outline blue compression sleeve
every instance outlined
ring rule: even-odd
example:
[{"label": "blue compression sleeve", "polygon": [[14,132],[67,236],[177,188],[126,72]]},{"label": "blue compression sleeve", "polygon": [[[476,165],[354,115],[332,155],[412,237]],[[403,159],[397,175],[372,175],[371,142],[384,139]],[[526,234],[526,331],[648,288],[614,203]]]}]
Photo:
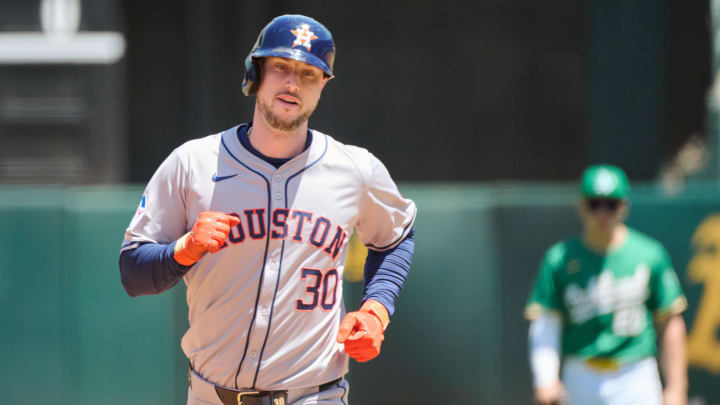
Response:
[{"label": "blue compression sleeve", "polygon": [[127,293],[132,297],[144,295],[158,294],[174,286],[192,266],[181,266],[173,257],[175,242],[168,244],[146,243],[134,249],[121,252],[119,262],[122,283]]},{"label": "blue compression sleeve", "polygon": [[391,315],[393,315],[395,302],[405,282],[411,266],[415,243],[414,238],[414,230],[411,230],[405,239],[393,249],[382,252],[373,251],[369,249],[364,268],[365,284],[365,289],[362,301],[373,299],[383,304]]}]

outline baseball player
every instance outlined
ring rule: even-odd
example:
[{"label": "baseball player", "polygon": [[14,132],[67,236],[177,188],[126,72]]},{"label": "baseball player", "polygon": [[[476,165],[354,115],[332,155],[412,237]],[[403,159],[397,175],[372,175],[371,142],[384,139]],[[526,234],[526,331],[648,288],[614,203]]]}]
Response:
[{"label": "baseball player", "polygon": [[[190,325],[180,344],[190,363],[189,404],[347,404],[348,384],[342,377],[348,372],[348,355],[361,363],[377,357],[396,299],[408,273],[414,247],[413,230],[416,208],[413,202],[402,197],[384,165],[366,150],[338,142],[330,136],[307,127],[326,82],[332,78],[335,46],[330,32],[316,20],[299,14],[276,17],[262,31],[247,58],[243,94],[256,96],[253,121],[204,138],[192,140],[174,150],[161,165],[148,184],[139,207],[126,232],[120,255],[120,268],[123,285],[131,296],[161,293],[183,278],[186,283]],[[365,265],[365,291],[361,309],[345,314],[342,298],[343,267],[348,241],[354,231],[369,250]]]},{"label": "baseball player", "polygon": [[[529,334],[530,362],[534,380],[536,402],[543,404],[567,403],[587,405],[604,404],[673,405],[686,404],[687,380],[685,345],[686,333],[681,313],[686,307],[686,302],[668,254],[660,243],[623,224],[629,209],[629,183],[625,174],[620,168],[608,164],[589,167],[582,175],[578,211],[584,227],[580,236],[553,245],[547,252],[543,260],[524,315],[531,321]],[[663,392],[656,362],[656,328],[662,345],[662,365],[667,386]],[[563,361],[562,382],[559,377],[561,357]]]}]

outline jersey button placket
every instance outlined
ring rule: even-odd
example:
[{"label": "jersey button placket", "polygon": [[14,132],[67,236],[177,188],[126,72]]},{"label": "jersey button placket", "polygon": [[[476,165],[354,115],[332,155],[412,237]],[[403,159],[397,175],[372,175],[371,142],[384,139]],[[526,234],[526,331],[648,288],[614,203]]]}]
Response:
[{"label": "jersey button placket", "polygon": [[[278,259],[267,257],[267,261],[264,268],[264,275],[262,279],[262,283],[252,332],[249,338],[249,342],[246,362],[248,366],[243,365],[237,380],[238,386],[249,387],[253,384],[255,377],[255,373],[259,366],[261,361],[261,353],[270,324],[270,308],[273,304],[273,299],[280,268]],[[281,206],[283,195],[281,191],[283,177],[277,174],[272,177],[274,184],[272,185],[270,197],[271,206],[276,208]],[[272,337],[268,335],[268,340]]]},{"label": "jersey button placket", "polygon": [[275,174],[273,177],[274,184],[272,188],[273,190],[272,197],[275,201],[274,205],[278,204],[282,198],[282,194],[281,190],[283,178],[283,176],[279,174]]},{"label": "jersey button placket", "polygon": [[269,309],[272,304],[276,282],[279,275],[279,262],[275,260],[269,260],[265,266],[265,274],[263,278],[262,285],[255,318],[253,330],[251,334],[246,360],[247,366],[243,365],[237,381],[238,386],[247,387],[252,386],[256,371],[261,360],[260,355],[270,323],[270,313]]}]

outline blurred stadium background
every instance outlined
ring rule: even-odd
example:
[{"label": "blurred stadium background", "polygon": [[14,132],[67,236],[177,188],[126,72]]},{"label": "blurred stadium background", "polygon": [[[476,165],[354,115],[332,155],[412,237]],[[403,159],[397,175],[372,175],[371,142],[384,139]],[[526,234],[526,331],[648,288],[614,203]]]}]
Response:
[{"label": "blurred stadium background", "polygon": [[[0,6],[0,275],[0,319],[0,404],[180,404],[186,398],[186,362],[178,344],[187,323],[183,285],[158,296],[130,299],[118,280],[117,255],[123,234],[149,177],[171,150],[186,140],[222,130],[250,118],[254,101],[240,94],[244,58],[262,27],[276,15],[290,12],[311,15],[326,24],[337,41],[336,77],[327,88],[310,125],[346,142],[369,148],[385,162],[405,193],[419,204],[416,261],[379,358],[366,365],[351,365],[352,404],[529,404],[532,396],[522,309],[541,254],[554,241],[579,231],[574,212],[576,178],[586,165],[607,161],[624,167],[635,185],[630,223],[667,245],[692,306],[684,316],[689,328],[691,405],[720,404],[720,167],[717,71],[720,55],[720,1],[635,0],[481,1],[234,1],[2,0]],[[362,283],[346,282],[346,306],[357,306]]]}]

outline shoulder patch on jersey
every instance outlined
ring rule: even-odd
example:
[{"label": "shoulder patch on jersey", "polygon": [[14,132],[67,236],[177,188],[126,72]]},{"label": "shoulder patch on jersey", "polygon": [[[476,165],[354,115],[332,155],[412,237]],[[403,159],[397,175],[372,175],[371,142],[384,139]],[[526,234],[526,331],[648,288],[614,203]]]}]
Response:
[{"label": "shoulder patch on jersey", "polygon": [[135,214],[136,217],[140,215],[144,212],[146,205],[147,199],[146,194],[143,194],[143,195],[140,202]]}]

